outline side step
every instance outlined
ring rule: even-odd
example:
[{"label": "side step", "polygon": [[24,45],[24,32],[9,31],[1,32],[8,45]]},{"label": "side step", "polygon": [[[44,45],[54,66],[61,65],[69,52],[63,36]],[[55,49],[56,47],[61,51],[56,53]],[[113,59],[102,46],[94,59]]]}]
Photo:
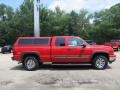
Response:
[{"label": "side step", "polygon": [[90,64],[52,64],[50,65],[61,66],[82,66],[87,65],[85,66],[90,65],[92,64]]},{"label": "side step", "polygon": [[80,64],[80,66],[84,65],[82,66],[87,65],[92,65],[88,63],[58,63],[46,62],[42,63],[45,65],[49,65],[62,66],[74,66],[72,65],[79,66]]}]

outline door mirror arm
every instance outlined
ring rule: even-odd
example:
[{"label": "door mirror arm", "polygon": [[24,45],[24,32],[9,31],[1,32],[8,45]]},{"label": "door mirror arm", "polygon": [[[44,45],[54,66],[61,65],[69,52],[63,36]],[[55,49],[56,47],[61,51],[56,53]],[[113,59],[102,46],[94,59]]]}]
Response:
[{"label": "door mirror arm", "polygon": [[83,46],[84,49],[86,46],[86,44],[81,45]]}]

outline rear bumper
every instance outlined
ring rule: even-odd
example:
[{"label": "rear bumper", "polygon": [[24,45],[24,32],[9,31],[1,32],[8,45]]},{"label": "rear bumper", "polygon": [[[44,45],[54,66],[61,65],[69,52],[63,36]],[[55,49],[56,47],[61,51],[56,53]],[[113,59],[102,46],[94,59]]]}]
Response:
[{"label": "rear bumper", "polygon": [[16,61],[21,62],[21,58],[20,60],[19,56],[14,57],[14,56],[10,58],[14,61]]},{"label": "rear bumper", "polygon": [[113,55],[109,57],[109,63],[111,63],[115,61],[116,59],[116,55]]}]

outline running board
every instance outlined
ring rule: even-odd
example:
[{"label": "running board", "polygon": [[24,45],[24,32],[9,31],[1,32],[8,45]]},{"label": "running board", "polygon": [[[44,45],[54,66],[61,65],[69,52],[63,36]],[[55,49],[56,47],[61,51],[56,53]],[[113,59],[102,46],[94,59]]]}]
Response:
[{"label": "running board", "polygon": [[58,65],[63,66],[81,66],[88,65],[92,65],[90,64],[50,64],[53,65],[58,66],[56,65],[60,66]]},{"label": "running board", "polygon": [[78,65],[92,65],[88,63],[57,63],[47,62],[42,63],[45,65],[62,65],[65,66],[63,65],[67,66]]}]

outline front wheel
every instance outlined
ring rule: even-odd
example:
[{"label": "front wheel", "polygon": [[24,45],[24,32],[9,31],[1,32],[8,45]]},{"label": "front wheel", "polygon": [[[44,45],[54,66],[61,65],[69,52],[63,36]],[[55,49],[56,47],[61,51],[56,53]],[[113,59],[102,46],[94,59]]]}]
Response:
[{"label": "front wheel", "polygon": [[35,70],[39,68],[39,63],[37,59],[35,59],[37,58],[33,56],[29,56],[25,58],[23,64],[26,70],[31,71]]},{"label": "front wheel", "polygon": [[101,70],[106,69],[108,65],[108,61],[107,57],[106,57],[102,55],[98,55],[100,56],[96,56],[93,61],[93,67],[96,69]]}]

